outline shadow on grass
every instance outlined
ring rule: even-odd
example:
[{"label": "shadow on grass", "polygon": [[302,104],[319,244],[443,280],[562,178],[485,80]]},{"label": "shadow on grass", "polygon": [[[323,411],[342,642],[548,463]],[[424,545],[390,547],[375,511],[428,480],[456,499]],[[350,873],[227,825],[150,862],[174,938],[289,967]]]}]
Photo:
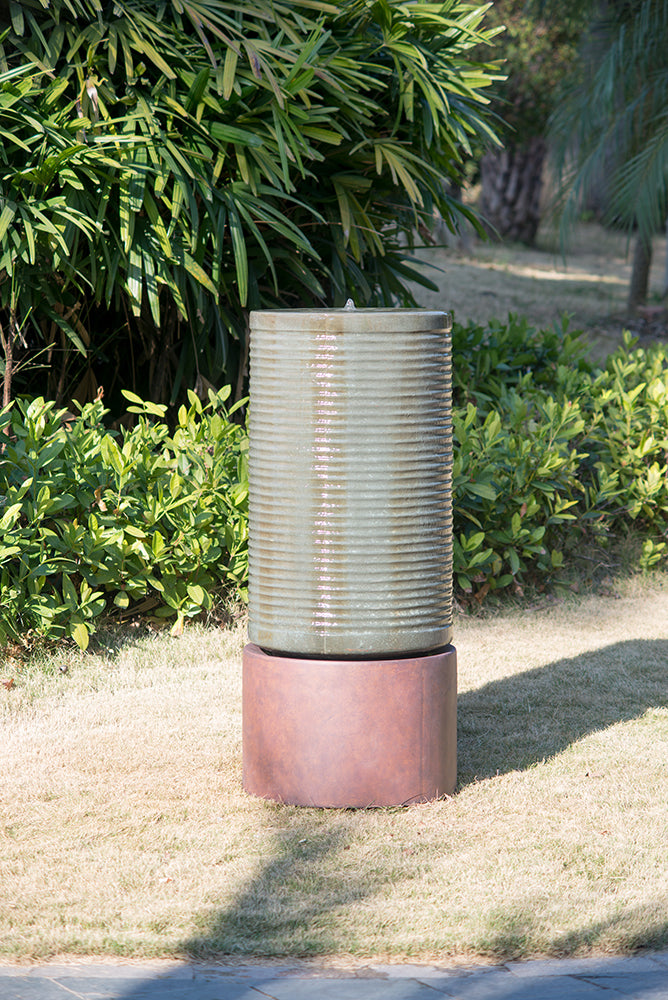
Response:
[{"label": "shadow on grass", "polygon": [[668,640],[628,640],[575,657],[558,660],[546,666],[504,678],[460,695],[458,701],[458,761],[459,789],[474,781],[530,767],[558,754],[583,737],[642,715],[649,709],[668,706]]},{"label": "shadow on grass", "polygon": [[[650,902],[637,907],[614,912],[595,922],[581,926],[563,934],[555,933],[550,942],[549,954],[556,958],[586,957],[593,954],[628,955],[644,951],[664,951],[668,940],[668,918],[660,914],[665,913],[665,899]],[[545,929],[537,918],[535,905],[529,898],[525,904],[509,909],[499,909],[490,915],[487,932],[477,944],[486,958],[504,962],[524,959],[536,952],[537,944],[545,941]]]},{"label": "shadow on grass", "polygon": [[[585,736],[643,715],[648,709],[668,705],[668,640],[636,640],[613,644],[596,651],[505,678],[462,694],[459,700],[459,732],[460,787],[513,770],[524,769],[553,756]],[[231,907],[202,916],[201,932],[177,947],[186,957],[203,959],[218,956],[313,956],[360,951],[356,941],[345,933],[345,909],[369,897],[390,891],[396,882],[412,876],[372,854],[364,867],[350,868],[343,853],[349,840],[359,829],[359,813],[336,810],[324,811],[266,805],[280,815],[284,807],[287,829],[278,831],[271,854]],[[523,913],[490,912],[489,942],[481,950],[503,959],[522,955],[522,942],[529,945],[531,912],[529,905]],[[624,938],[624,926],[635,933],[623,914],[618,914],[619,935],[629,949],[651,945],[655,940],[665,944],[667,928],[648,926],[646,937]],[[590,938],[593,948],[604,929],[583,929],[570,941],[555,932],[555,953],[572,952]],[[378,928],[378,947],[383,950],[382,928]]]},{"label": "shadow on grass", "polygon": [[290,955],[294,957],[332,953],[346,950],[336,916],[348,906],[378,891],[384,883],[384,878],[372,870],[364,871],[346,865],[344,852],[354,825],[354,814],[338,810],[318,812],[323,822],[314,822],[314,810],[268,806],[269,810],[285,808],[291,813],[289,829],[277,832],[272,853],[257,875],[237,898],[232,908],[210,914],[202,918],[202,933],[181,944],[180,950],[190,958],[209,958],[218,954],[240,954],[260,956]]}]

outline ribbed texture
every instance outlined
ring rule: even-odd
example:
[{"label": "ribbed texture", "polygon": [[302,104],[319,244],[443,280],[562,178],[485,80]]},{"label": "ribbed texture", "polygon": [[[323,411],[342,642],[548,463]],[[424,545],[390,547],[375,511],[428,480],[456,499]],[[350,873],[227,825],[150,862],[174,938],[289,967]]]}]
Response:
[{"label": "ribbed texture", "polygon": [[447,644],[451,637],[452,600],[450,362],[449,322],[446,314],[411,310],[332,310],[321,313],[261,312],[251,314],[249,638],[259,646],[293,655],[378,657],[427,651]]}]

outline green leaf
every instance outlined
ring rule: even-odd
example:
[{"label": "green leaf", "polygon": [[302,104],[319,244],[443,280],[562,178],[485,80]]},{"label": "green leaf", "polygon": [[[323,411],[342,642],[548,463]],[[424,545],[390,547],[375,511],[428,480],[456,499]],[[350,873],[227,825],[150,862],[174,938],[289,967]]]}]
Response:
[{"label": "green leaf", "polygon": [[131,402],[143,406],[144,402],[142,398],[133,392],[129,390],[125,389],[121,389],[121,393],[125,398]]},{"label": "green leaf", "polygon": [[210,75],[210,67],[204,66],[195,77],[186,98],[185,105],[186,111],[191,114],[195,111],[202,100],[207,88]]},{"label": "green leaf", "polygon": [[201,266],[188,254],[184,253],[183,257],[185,265],[189,274],[196,279],[196,281],[207,289],[213,295],[217,297],[218,291],[214,284]]},{"label": "green leaf", "polygon": [[466,484],[466,489],[467,493],[476,495],[488,500],[493,501],[497,499],[497,492],[495,488],[489,484],[472,482]]},{"label": "green leaf", "polygon": [[173,79],[177,76],[174,70],[158,52],[153,45],[144,38],[135,35],[133,42],[135,48],[140,52],[146,55],[163,74],[169,79]]},{"label": "green leaf", "polygon": [[129,264],[127,280],[127,287],[131,300],[131,304],[133,313],[138,316],[141,310],[142,292],[142,259],[141,252],[132,248],[129,254]]},{"label": "green leaf", "polygon": [[156,530],[153,534],[151,544],[152,551],[155,559],[159,560],[165,549],[165,541],[161,533]]},{"label": "green leaf", "polygon": [[14,202],[6,201],[0,214],[0,240],[4,239],[8,228],[16,215],[17,207]]},{"label": "green leaf", "polygon": [[233,91],[234,87],[238,57],[238,51],[230,46],[227,50],[225,57],[223,73],[223,100],[228,101]]},{"label": "green leaf", "polygon": [[100,444],[100,450],[103,458],[106,464],[111,466],[120,477],[123,474],[125,467],[121,452],[117,444],[108,433],[102,437]]},{"label": "green leaf", "polygon": [[83,651],[87,650],[90,638],[88,629],[83,622],[78,622],[77,624],[70,624],[69,633],[79,648]]},{"label": "green leaf", "polygon": [[135,161],[130,169],[127,173],[127,183],[128,205],[129,213],[136,214],[141,211],[143,204],[146,179],[147,152],[144,146],[140,145],[135,149]]},{"label": "green leaf", "polygon": [[15,0],[10,0],[10,10],[13,32],[19,36],[23,36],[24,32],[24,21],[23,14],[20,3],[15,2]]},{"label": "green leaf", "polygon": [[143,529],[131,524],[124,525],[124,530],[125,534],[138,539],[143,539],[147,538],[146,533]]},{"label": "green leaf", "polygon": [[22,509],[22,503],[15,503],[6,508],[0,521],[0,532],[5,532],[13,528],[21,513]]},{"label": "green leaf", "polygon": [[157,328],[159,328],[161,319],[159,296],[159,287],[156,278],[154,259],[148,252],[142,250],[143,269],[144,269],[146,293],[153,320]]},{"label": "green leaf", "polygon": [[262,137],[250,131],[231,126],[218,122],[212,122],[210,125],[210,135],[219,143],[231,143],[250,148],[257,149],[263,147],[263,141]]},{"label": "green leaf", "polygon": [[247,304],[249,274],[247,250],[243,231],[237,210],[232,202],[228,202],[228,215],[234,253],[235,268],[238,286],[239,298],[243,307]]},{"label": "green leaf", "polygon": [[70,610],[77,608],[79,605],[79,597],[76,589],[74,585],[66,574],[63,574],[62,581],[62,589],[64,601]]},{"label": "green leaf", "polygon": [[198,585],[187,585],[187,591],[188,595],[195,604],[199,606],[204,606],[206,599],[206,594],[202,587]]}]

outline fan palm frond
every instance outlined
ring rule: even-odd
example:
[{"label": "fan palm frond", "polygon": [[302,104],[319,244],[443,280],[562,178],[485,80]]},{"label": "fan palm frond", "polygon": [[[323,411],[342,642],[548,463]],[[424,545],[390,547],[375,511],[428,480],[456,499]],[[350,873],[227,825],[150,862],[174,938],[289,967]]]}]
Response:
[{"label": "fan palm frond", "polygon": [[564,235],[571,228],[582,200],[605,178],[610,192],[607,217],[637,230],[641,240],[647,241],[665,219],[668,178],[668,0],[643,0],[630,18],[621,17],[598,27],[597,48],[590,63],[591,71],[576,82],[551,121],[551,136],[560,182],[559,214]]}]

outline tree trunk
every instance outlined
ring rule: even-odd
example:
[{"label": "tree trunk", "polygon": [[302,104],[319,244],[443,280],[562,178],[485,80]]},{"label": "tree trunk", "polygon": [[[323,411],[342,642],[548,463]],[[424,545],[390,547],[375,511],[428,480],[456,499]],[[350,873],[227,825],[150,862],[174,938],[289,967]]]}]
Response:
[{"label": "tree trunk", "polygon": [[532,137],[527,143],[515,146],[509,145],[500,150],[491,150],[484,155],[481,164],[481,192],[479,211],[492,236],[512,241],[533,244],[540,221],[543,169],[546,153],[546,145],[543,137]]},{"label": "tree trunk", "polygon": [[646,239],[639,236],[636,241],[634,250],[632,272],[630,283],[627,307],[629,313],[634,313],[639,305],[646,302],[649,282],[649,275],[652,258],[652,244],[651,239]]},{"label": "tree trunk", "polygon": [[10,308],[8,331],[6,336],[1,323],[0,326],[0,341],[4,354],[5,365],[3,379],[3,408],[10,404],[12,396],[12,384],[14,368],[13,350],[16,338],[17,322],[16,313],[13,304]]}]

